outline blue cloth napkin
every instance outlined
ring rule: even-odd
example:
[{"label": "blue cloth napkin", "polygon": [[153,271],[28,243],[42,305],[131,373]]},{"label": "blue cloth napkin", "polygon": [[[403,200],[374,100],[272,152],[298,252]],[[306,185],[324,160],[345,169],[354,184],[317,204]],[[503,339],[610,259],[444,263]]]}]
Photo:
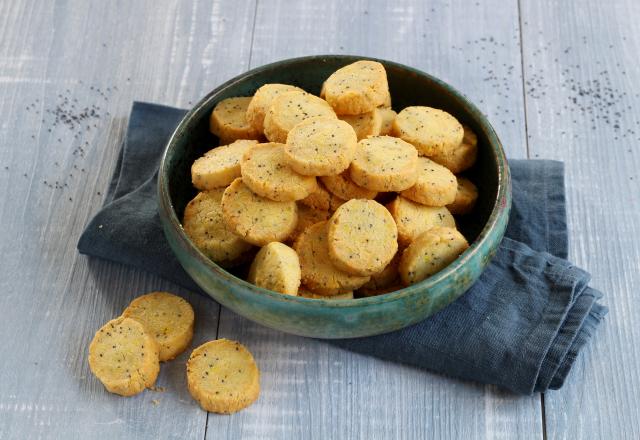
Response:
[{"label": "blue cloth napkin", "polygon": [[[412,365],[457,378],[491,384],[522,394],[558,389],[562,386],[580,350],[592,336],[608,309],[596,302],[603,295],[588,286],[589,274],[565,260],[568,248],[564,190],[564,171],[562,162],[540,160],[511,160],[513,207],[506,235],[494,259],[471,289],[455,302],[425,321],[399,331],[378,336],[328,342],[357,352]],[[182,269],[165,240],[157,212],[156,185],[157,169],[166,142],[185,110],[144,103],[134,103],[124,144],[103,207],[88,224],[77,246],[81,253],[126,264],[155,273],[194,291],[202,292]]]}]

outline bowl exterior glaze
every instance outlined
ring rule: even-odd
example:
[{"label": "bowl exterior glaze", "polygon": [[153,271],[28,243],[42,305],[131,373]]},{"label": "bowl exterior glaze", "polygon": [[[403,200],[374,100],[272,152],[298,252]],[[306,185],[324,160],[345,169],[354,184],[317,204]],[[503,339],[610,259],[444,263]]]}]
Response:
[{"label": "bowl exterior glaze", "polygon": [[511,189],[508,165],[498,137],[480,110],[447,84],[423,72],[392,62],[381,60],[387,70],[394,108],[399,110],[409,105],[426,105],[444,109],[472,128],[478,134],[479,144],[478,163],[468,174],[478,185],[480,194],[474,213],[469,219],[464,219],[459,226],[471,244],[470,248],[448,267],[424,281],[389,294],[352,300],[317,300],[279,294],[252,285],[218,266],[202,254],[189,240],[179,223],[185,206],[195,193],[190,180],[191,162],[218,142],[208,131],[208,117],[218,101],[233,96],[249,96],[263,84],[277,82],[297,85],[316,95],[326,77],[336,69],[360,59],[371,58],[341,55],[328,55],[290,59],[267,65],[238,76],[212,91],[185,116],[170,139],[161,163],[158,180],[159,214],[168,243],[184,268],[201,288],[222,305],[257,323],[289,333],[320,338],[351,338],[385,333],[405,327],[423,320],[454,301],[466,291],[480,275],[495,253],[505,233],[511,202]]}]

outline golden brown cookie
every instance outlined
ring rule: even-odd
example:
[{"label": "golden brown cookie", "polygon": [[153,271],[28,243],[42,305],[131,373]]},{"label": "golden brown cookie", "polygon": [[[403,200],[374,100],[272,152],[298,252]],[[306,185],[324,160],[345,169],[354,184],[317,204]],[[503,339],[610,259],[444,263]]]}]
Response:
[{"label": "golden brown cookie", "polygon": [[355,153],[357,142],[356,134],[348,123],[334,118],[324,118],[320,117],[307,119],[293,127],[289,132],[284,150],[288,164],[295,171],[306,176],[322,176],[339,174],[348,168]]},{"label": "golden brown cookie", "polygon": [[284,145],[276,143],[264,143],[256,146],[247,151],[241,162],[241,173],[244,184],[250,188],[255,194],[275,201],[286,202],[303,199],[313,192],[318,185],[314,176],[304,176],[296,172],[288,165],[284,150]]},{"label": "golden brown cookie", "polygon": [[369,276],[357,276],[341,271],[332,264],[327,241],[327,222],[321,222],[313,225],[305,230],[298,238],[294,244],[294,248],[298,254],[301,266],[302,282],[310,289],[315,292],[330,296],[351,291],[360,287],[369,280]]},{"label": "golden brown cookie", "polygon": [[392,259],[382,271],[372,275],[370,281],[363,285],[359,290],[363,290],[378,291],[387,288],[391,286],[400,284],[399,272],[398,269],[400,259],[402,252],[398,250]]},{"label": "golden brown cookie", "polygon": [[255,194],[243,183],[242,178],[237,178],[224,192],[221,203],[223,218],[227,226],[236,234],[249,243],[262,246],[273,241],[284,241],[293,231],[297,223],[297,207],[295,202],[279,202],[268,199]]},{"label": "golden brown cookie", "polygon": [[386,107],[380,107],[375,111],[379,113],[381,120],[381,126],[380,135],[389,135],[392,133],[393,123],[397,115],[397,114],[393,109]]},{"label": "golden brown cookie", "polygon": [[384,206],[372,200],[360,199],[355,199],[347,202],[338,208],[329,221],[327,228],[328,247],[332,263],[341,270],[355,275],[368,276],[382,271],[392,259],[398,249],[397,238],[397,227],[392,217]]},{"label": "golden brown cookie", "polygon": [[476,162],[478,150],[477,147],[477,135],[467,126],[463,124],[464,133],[463,140],[461,144],[445,153],[437,154],[431,157],[432,160],[446,167],[454,174],[458,174],[472,167]]},{"label": "golden brown cookie", "polygon": [[415,185],[401,192],[401,195],[418,203],[428,206],[445,206],[454,202],[457,190],[457,178],[448,169],[424,157],[418,158],[418,176]]},{"label": "golden brown cookie", "polygon": [[294,91],[303,91],[303,90],[295,86],[283,84],[271,83],[262,86],[256,91],[247,108],[246,115],[246,119],[257,132],[264,133],[264,118],[274,99],[287,92]]},{"label": "golden brown cookie", "polygon": [[143,324],[145,328],[155,339],[159,347],[159,361],[166,361],[174,358],[184,351],[190,343],[193,337],[194,315],[193,309],[187,301],[180,297],[167,292],[152,292],[134,299],[124,311],[121,316],[131,318]]},{"label": "golden brown cookie", "polygon": [[201,192],[186,206],[182,224],[184,230],[196,247],[213,261],[224,267],[231,267],[244,261],[245,255],[251,249],[251,245],[243,240],[227,225],[223,218],[221,202],[225,188],[220,188],[212,190]]},{"label": "golden brown cookie", "polygon": [[463,137],[463,129],[461,124],[450,114],[441,110],[423,106],[411,106],[404,109],[397,115],[393,123],[393,134],[414,145],[421,155],[430,156],[437,154],[445,154],[457,147],[461,144]]},{"label": "golden brown cookie", "polygon": [[430,229],[437,226],[443,226],[455,228],[455,221],[449,210],[445,207],[430,207],[412,201],[400,195],[386,206],[395,221],[398,229],[398,239],[400,246],[404,247],[409,245],[418,236]]},{"label": "golden brown cookie", "polygon": [[410,285],[421,281],[441,270],[458,258],[469,246],[464,236],[454,228],[440,227],[435,227],[417,237],[403,252],[399,266],[399,270],[402,281],[404,285]]},{"label": "golden brown cookie", "polygon": [[318,187],[308,196],[306,198],[298,201],[303,205],[319,210],[333,212],[338,207],[346,201],[336,196],[328,191],[321,182],[318,182]]},{"label": "golden brown cookie", "polygon": [[384,136],[375,136],[359,141],[355,156],[350,167],[350,178],[359,186],[371,190],[384,192],[401,191],[409,188],[415,184],[418,176],[418,154],[414,146],[396,137]]},{"label": "golden brown cookie", "polygon": [[271,142],[276,142],[285,143],[289,132],[295,125],[309,118],[318,117],[337,118],[334,111],[323,99],[305,92],[297,91],[283,93],[273,100],[271,105],[264,119],[264,133]]},{"label": "golden brown cookie", "polygon": [[260,249],[255,258],[250,268],[247,281],[257,286],[277,292],[293,296],[297,295],[301,280],[300,262],[297,254],[291,247],[279,242],[271,242]]},{"label": "golden brown cookie", "polygon": [[378,193],[375,191],[363,188],[354,183],[350,177],[348,170],[338,175],[332,176],[323,176],[319,178],[329,192],[338,197],[339,199],[346,200],[362,198],[367,199],[372,199],[376,197]]},{"label": "golden brown cookie", "polygon": [[452,204],[447,205],[447,207],[452,214],[463,215],[470,213],[474,208],[478,195],[478,188],[467,178],[458,177],[457,179],[458,185],[455,199]]},{"label": "golden brown cookie", "polygon": [[331,213],[327,210],[316,209],[303,204],[301,200],[298,206],[298,221],[295,229],[288,239],[289,242],[294,242],[300,234],[309,227],[316,223],[328,220],[331,215]]},{"label": "golden brown cookie", "polygon": [[246,119],[246,111],[252,97],[234,97],[220,101],[215,107],[210,118],[210,131],[220,139],[221,145],[227,144],[239,139],[259,139],[261,132],[252,127]]},{"label": "golden brown cookie", "polygon": [[340,115],[339,118],[349,124],[355,132],[358,140],[364,139],[370,136],[376,136],[380,134],[382,127],[382,121],[381,114],[376,109],[374,111],[356,115]]},{"label": "golden brown cookie", "polygon": [[386,72],[383,65],[378,62],[365,60],[361,60],[338,69],[325,81],[321,94],[337,113],[343,115],[355,115],[374,111],[376,107],[386,104],[389,100],[389,91]]},{"label": "golden brown cookie", "polygon": [[193,163],[191,168],[192,182],[195,187],[200,190],[209,190],[228,186],[235,178],[240,177],[240,162],[245,153],[258,143],[254,140],[238,140],[228,145],[222,146],[212,149]]},{"label": "golden brown cookie", "polygon": [[188,388],[191,395],[200,405],[204,410],[222,414],[232,414],[249,406],[258,399],[260,391],[260,373],[253,357],[246,347],[238,342],[225,339],[219,339],[202,344],[192,352],[186,366]]},{"label": "golden brown cookie", "polygon": [[139,393],[154,384],[159,372],[159,360],[157,343],[153,337],[139,321],[125,317],[119,317],[108,322],[97,331],[90,345],[88,361],[91,371],[103,384],[109,392],[125,396],[131,396]]}]

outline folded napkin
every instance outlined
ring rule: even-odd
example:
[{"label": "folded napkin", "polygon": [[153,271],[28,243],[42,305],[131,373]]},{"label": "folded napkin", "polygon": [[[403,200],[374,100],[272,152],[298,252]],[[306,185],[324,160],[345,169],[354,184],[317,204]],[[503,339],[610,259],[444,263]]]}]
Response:
[{"label": "folded napkin", "polygon": [[[347,349],[415,366],[458,378],[496,385],[516,393],[527,394],[561,388],[580,350],[591,337],[608,309],[596,302],[603,295],[588,286],[590,275],[566,261],[568,247],[565,206],[563,164],[555,161],[511,160],[510,164],[513,189],[513,205],[507,233],[495,257],[476,283],[459,299],[435,315],[408,328],[384,335],[328,342]],[[77,246],[81,253],[131,265],[157,274],[195,291],[202,292],[182,269],[165,240],[157,212],[156,185],[157,169],[166,141],[186,111],[178,109],[145,103],[134,103],[124,144],[103,207],[86,227]]]}]

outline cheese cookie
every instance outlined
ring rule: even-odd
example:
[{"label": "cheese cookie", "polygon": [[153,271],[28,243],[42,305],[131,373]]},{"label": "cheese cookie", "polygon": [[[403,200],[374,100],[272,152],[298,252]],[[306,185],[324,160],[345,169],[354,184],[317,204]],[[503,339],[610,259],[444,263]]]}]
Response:
[{"label": "cheese cookie", "polygon": [[463,139],[463,129],[461,124],[450,114],[441,110],[423,106],[411,106],[404,109],[397,115],[393,123],[393,134],[414,145],[421,155],[428,156],[447,153],[460,145]]},{"label": "cheese cookie", "polygon": [[348,170],[338,175],[320,177],[320,181],[323,183],[327,190],[342,200],[346,200],[362,198],[363,199],[373,199],[378,195],[377,191],[370,190],[359,186],[353,182],[349,175]]},{"label": "cheese cookie", "polygon": [[457,179],[458,185],[455,199],[453,203],[446,206],[452,214],[462,215],[470,213],[474,208],[478,195],[478,190],[475,184],[472,183],[469,179],[458,177]]},{"label": "cheese cookie", "polygon": [[303,92],[303,90],[295,86],[283,84],[272,83],[261,86],[255,93],[247,107],[246,114],[246,119],[255,130],[261,133],[264,133],[264,118],[274,99],[284,93],[292,91],[299,91]]},{"label": "cheese cookie", "polygon": [[261,132],[252,127],[246,119],[246,111],[252,97],[234,97],[220,101],[215,107],[210,118],[210,131],[220,139],[220,145],[228,144],[238,139],[259,139]]},{"label": "cheese cookie", "polygon": [[235,178],[240,177],[240,162],[245,153],[252,147],[258,144],[256,140],[238,140],[228,145],[221,146],[208,151],[205,155],[194,161],[191,168],[192,182],[195,187],[200,190],[209,190],[228,186]]},{"label": "cheese cookie", "polygon": [[306,205],[301,202],[298,205],[298,221],[295,229],[288,239],[289,242],[294,242],[300,234],[309,227],[316,223],[328,220],[331,214],[328,210],[322,210],[313,208]]},{"label": "cheese cookie", "polygon": [[277,292],[289,295],[297,295],[301,280],[300,262],[298,256],[294,250],[285,244],[278,242],[271,242],[260,249],[255,258],[250,268],[247,281],[257,286]]},{"label": "cheese cookie", "polygon": [[472,167],[476,163],[478,149],[477,148],[477,135],[468,127],[463,125],[464,133],[462,143],[458,146],[444,153],[436,154],[431,157],[432,160],[446,167],[454,174],[458,174]]},{"label": "cheese cookie", "polygon": [[398,239],[400,246],[404,247],[409,245],[413,240],[423,233],[432,228],[438,226],[443,226],[455,228],[455,221],[449,210],[445,207],[431,207],[420,204],[398,195],[394,200],[387,205],[388,209],[395,221],[398,229]]},{"label": "cheese cookie", "polygon": [[445,206],[454,202],[457,190],[457,179],[448,169],[440,165],[425,157],[418,158],[418,176],[415,185],[401,192],[401,195],[416,202],[429,206]]},{"label": "cheese cookie", "polygon": [[307,197],[299,201],[301,204],[317,210],[333,212],[338,207],[346,201],[330,192],[325,188],[323,184],[319,182],[317,188]]},{"label": "cheese cookie", "polygon": [[374,111],[356,115],[340,115],[339,118],[349,124],[355,132],[359,141],[370,136],[376,136],[381,133],[382,125],[382,120],[381,115],[376,109]]},{"label": "cheese cookie", "polygon": [[365,60],[361,60],[340,68],[328,77],[323,86],[323,96],[338,115],[356,115],[374,111],[377,107],[389,103],[389,91],[386,72],[383,65],[378,62]]},{"label": "cheese cookie", "polygon": [[389,135],[392,133],[393,123],[397,115],[395,111],[390,108],[384,107],[379,107],[376,111],[380,116],[381,120],[381,124],[380,135]]}]

